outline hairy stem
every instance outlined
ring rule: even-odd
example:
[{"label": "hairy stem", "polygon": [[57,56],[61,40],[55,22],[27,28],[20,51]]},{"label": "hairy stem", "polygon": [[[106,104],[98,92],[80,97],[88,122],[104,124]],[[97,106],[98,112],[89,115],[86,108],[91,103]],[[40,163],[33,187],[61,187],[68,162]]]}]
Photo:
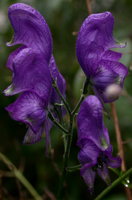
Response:
[{"label": "hairy stem", "polygon": [[14,176],[15,177],[22,183],[32,196],[35,200],[42,200],[41,196],[39,195],[35,189],[30,183],[24,176],[14,165],[4,154],[0,153],[0,161],[1,159],[4,163],[10,170]]},{"label": "hairy stem", "polygon": [[98,195],[95,199],[96,200],[101,200],[107,193],[108,195],[108,191],[109,192],[120,183],[128,176],[131,174],[132,174],[132,168],[131,168],[127,171],[121,176],[117,179],[109,186],[104,190],[103,191],[103,192]]},{"label": "hairy stem", "polygon": [[[117,144],[118,148],[118,153],[120,156],[122,160],[121,169],[124,173],[126,170],[125,157],[124,152],[124,148],[122,140],[121,133],[120,129],[119,122],[116,110],[115,104],[113,103],[111,103],[112,116],[113,116],[114,123],[116,135]],[[126,188],[125,186],[125,189],[127,197],[128,200],[131,200],[132,198],[131,192],[130,188]]]}]

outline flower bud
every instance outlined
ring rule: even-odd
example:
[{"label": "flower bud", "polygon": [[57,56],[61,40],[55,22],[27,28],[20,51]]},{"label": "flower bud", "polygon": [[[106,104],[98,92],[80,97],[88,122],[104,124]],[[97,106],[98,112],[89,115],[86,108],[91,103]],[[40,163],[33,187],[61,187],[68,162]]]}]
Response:
[{"label": "flower bud", "polygon": [[105,93],[106,98],[110,99],[109,100],[113,99],[117,99],[121,94],[122,92],[122,88],[117,84],[112,84],[110,85],[106,88]]}]

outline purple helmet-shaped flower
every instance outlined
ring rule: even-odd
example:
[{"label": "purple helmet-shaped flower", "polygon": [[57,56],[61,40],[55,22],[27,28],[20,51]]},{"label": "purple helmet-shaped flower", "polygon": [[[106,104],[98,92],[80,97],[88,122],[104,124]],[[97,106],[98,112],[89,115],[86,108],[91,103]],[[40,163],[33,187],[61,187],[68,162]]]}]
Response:
[{"label": "purple helmet-shaped flower", "polygon": [[118,98],[122,88],[124,80],[128,72],[127,68],[122,64],[119,61],[122,55],[121,53],[115,52],[110,48],[119,47],[123,47],[116,43],[113,37],[113,32],[114,18],[110,12],[106,12],[98,14],[92,14],[86,18],[82,25],[78,34],[76,45],[76,52],[78,60],[84,72],[90,81],[97,96],[105,102],[105,103],[114,101]]},{"label": "purple helmet-shaped flower", "polygon": [[91,95],[86,98],[82,103],[77,117],[78,135],[78,139],[77,144],[80,148],[80,153],[79,151],[78,158],[79,160],[82,165],[81,170],[81,174],[84,180],[88,186],[90,191],[92,191],[94,186],[94,182],[96,174],[97,174],[107,183],[109,183],[109,180],[108,167],[111,167],[116,168],[120,166],[121,162],[120,158],[118,157],[113,157],[112,154],[112,146],[110,143],[108,132],[104,125],[103,120],[103,109],[102,105],[99,100],[96,96]]},{"label": "purple helmet-shaped flower", "polygon": [[13,119],[24,123],[28,126],[28,130],[26,134],[24,139],[24,143],[34,143],[40,140],[44,131],[46,135],[46,143],[48,148],[50,141],[49,132],[52,126],[52,123],[48,117],[48,108],[56,102],[60,102],[59,98],[56,93],[52,87],[52,78],[56,79],[58,87],[64,96],[65,90],[65,81],[63,77],[58,70],[53,56],[52,55],[52,40],[51,33],[47,24],[45,20],[40,13],[30,6],[22,3],[18,3],[10,6],[8,12],[10,21],[14,30],[14,35],[13,42],[8,44],[9,46],[16,45],[20,45],[15,51],[11,53],[8,59],[7,63],[7,67],[11,70],[13,75],[12,80],[12,84],[4,91],[5,95],[14,95],[20,93],[20,95],[15,102],[11,104],[6,108],[9,113]]},{"label": "purple helmet-shaped flower", "polygon": [[40,96],[46,101],[50,98],[51,84],[51,80],[49,68],[49,63],[52,53],[52,39],[50,31],[48,26],[41,14],[30,6],[22,3],[18,3],[10,6],[8,10],[9,19],[12,25],[14,32],[13,42],[8,44],[10,46],[16,45],[20,45],[20,47],[16,49],[13,53],[11,53],[8,59],[7,66],[13,73],[13,77],[12,84],[4,91],[5,95],[12,95],[29,90],[36,92]]}]

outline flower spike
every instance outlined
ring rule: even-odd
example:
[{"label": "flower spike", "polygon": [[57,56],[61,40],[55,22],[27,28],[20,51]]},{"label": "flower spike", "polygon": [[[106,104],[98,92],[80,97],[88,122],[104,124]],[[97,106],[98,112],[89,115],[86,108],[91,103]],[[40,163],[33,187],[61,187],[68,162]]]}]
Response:
[{"label": "flower spike", "polygon": [[[78,36],[76,44],[76,52],[78,60],[84,72],[89,79],[93,86],[93,88],[97,96],[106,103],[111,102],[115,100],[119,97],[120,94],[117,90],[117,94],[110,94],[110,95],[106,93],[108,87],[114,84],[119,86],[121,90],[122,89],[125,77],[127,76],[128,71],[126,67],[118,61],[121,58],[122,54],[117,52],[112,51],[111,48],[117,47],[116,43],[113,37],[113,33],[114,19],[111,13],[109,12],[103,12],[105,13],[93,14],[92,14],[86,18],[81,27]],[[118,47],[122,47],[123,46],[118,46]]]}]

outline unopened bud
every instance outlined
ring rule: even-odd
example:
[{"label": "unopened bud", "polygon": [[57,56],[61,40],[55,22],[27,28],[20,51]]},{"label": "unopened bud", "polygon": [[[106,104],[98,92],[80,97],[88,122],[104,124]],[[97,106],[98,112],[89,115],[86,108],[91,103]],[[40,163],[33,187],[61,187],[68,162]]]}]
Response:
[{"label": "unopened bud", "polygon": [[118,98],[121,94],[122,92],[122,88],[117,84],[112,84],[108,86],[105,91],[105,96],[110,100]]}]

